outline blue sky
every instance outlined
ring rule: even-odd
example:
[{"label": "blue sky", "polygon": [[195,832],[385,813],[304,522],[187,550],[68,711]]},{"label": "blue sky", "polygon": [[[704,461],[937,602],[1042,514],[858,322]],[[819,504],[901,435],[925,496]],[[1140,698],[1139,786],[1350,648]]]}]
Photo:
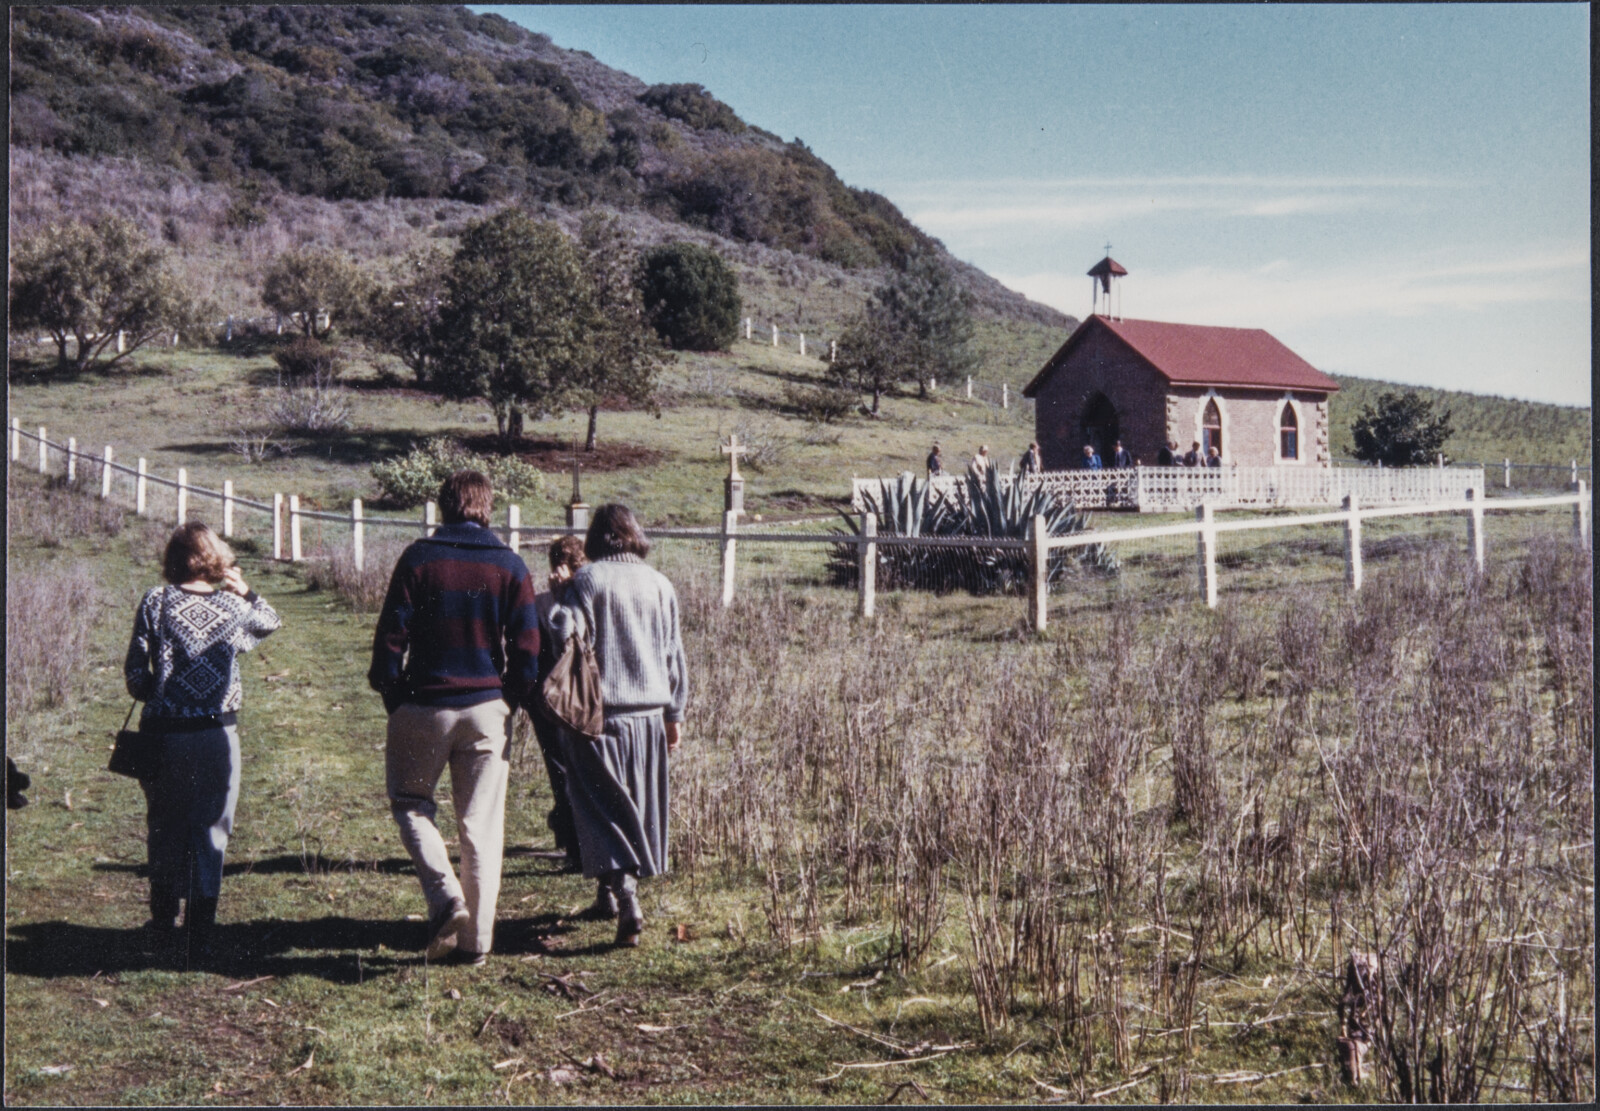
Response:
[{"label": "blue sky", "polygon": [[1266,328],[1326,371],[1580,405],[1591,403],[1589,16],[1586,5],[1360,5],[1190,6],[483,6],[649,82],[700,82],[756,126],[805,142],[850,184],[880,191],[953,252],[1026,294],[1080,317],[1090,310],[1088,270],[1108,243],[1127,269],[1120,311],[1133,318]]}]

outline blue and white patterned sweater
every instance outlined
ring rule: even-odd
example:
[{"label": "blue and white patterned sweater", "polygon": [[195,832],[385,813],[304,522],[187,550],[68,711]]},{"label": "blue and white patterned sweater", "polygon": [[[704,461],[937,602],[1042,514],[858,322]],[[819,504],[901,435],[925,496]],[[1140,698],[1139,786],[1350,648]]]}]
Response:
[{"label": "blue and white patterned sweater", "polygon": [[229,592],[195,593],[168,584],[148,591],[140,602],[124,666],[128,694],[146,704],[141,718],[196,718],[238,711],[243,696],[236,656],[250,650],[282,625],[280,616],[253,590],[245,598]]}]

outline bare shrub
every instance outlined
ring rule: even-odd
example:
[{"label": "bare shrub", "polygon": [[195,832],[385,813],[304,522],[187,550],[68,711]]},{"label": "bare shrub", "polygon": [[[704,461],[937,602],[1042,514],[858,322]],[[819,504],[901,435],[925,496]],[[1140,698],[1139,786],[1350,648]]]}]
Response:
[{"label": "bare shrub", "polygon": [[20,716],[35,708],[64,706],[81,690],[89,656],[93,620],[102,598],[92,567],[82,561],[67,566],[13,567],[8,571],[6,618],[7,717]]},{"label": "bare shrub", "polygon": [[305,566],[305,581],[312,590],[327,590],[335,594],[358,613],[376,613],[381,609],[396,561],[406,545],[403,538],[387,533],[366,543],[362,570],[356,569],[352,550],[347,547],[335,548],[325,560],[310,561]]},{"label": "bare shrub", "polygon": [[274,429],[239,427],[229,434],[229,448],[232,453],[239,456],[247,463],[256,464],[292,454],[292,448],[279,439]]},{"label": "bare shrub", "polygon": [[344,430],[350,427],[353,421],[353,408],[345,391],[328,383],[317,382],[307,385],[285,385],[277,394],[265,412],[265,421],[277,434],[292,433],[316,436]]},{"label": "bare shrub", "polygon": [[117,536],[122,534],[128,514],[120,507],[98,499],[90,493],[90,484],[98,481],[98,465],[91,467],[79,462],[85,477],[70,483],[63,477],[33,479],[13,470],[8,475],[9,533],[13,536],[28,536],[47,547],[60,548],[76,539]]}]

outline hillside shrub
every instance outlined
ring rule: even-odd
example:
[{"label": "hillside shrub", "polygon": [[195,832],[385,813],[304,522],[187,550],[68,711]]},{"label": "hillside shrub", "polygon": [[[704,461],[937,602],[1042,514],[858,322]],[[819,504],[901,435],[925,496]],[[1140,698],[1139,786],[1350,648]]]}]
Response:
[{"label": "hillside shrub", "polygon": [[786,405],[799,416],[808,421],[824,424],[829,424],[845,418],[857,407],[855,391],[828,385],[812,386],[801,386],[790,383],[784,385],[783,394]]},{"label": "hillside shrub", "polygon": [[674,349],[700,351],[727,350],[737,335],[742,308],[737,277],[725,261],[712,249],[686,242],[671,242],[651,249],[642,258],[638,284],[645,308],[659,335]]},{"label": "hillside shrub", "polygon": [[656,109],[670,118],[679,120],[698,130],[714,129],[736,134],[742,133],[748,128],[731,107],[717,99],[701,85],[692,83],[653,85],[637,98],[640,102]]},{"label": "hillside shrub", "polygon": [[283,379],[294,386],[305,383],[326,384],[335,380],[342,368],[340,359],[335,349],[314,338],[300,336],[273,352],[273,358]]},{"label": "hillside shrub", "polygon": [[441,483],[452,474],[463,469],[477,470],[489,476],[499,504],[518,499],[543,497],[545,489],[544,475],[536,468],[512,456],[487,457],[474,454],[448,438],[435,438],[415,447],[405,455],[372,465],[372,473],[388,503],[398,508],[412,508],[436,497]]}]

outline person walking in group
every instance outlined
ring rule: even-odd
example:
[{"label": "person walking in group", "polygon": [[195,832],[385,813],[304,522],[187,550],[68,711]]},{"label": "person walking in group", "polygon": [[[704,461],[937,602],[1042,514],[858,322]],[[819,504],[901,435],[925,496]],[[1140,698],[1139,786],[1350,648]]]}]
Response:
[{"label": "person walking in group", "polygon": [[1095,450],[1092,444],[1085,444],[1083,448],[1083,459],[1082,466],[1084,470],[1098,471],[1102,469],[1102,460]]},{"label": "person walking in group", "polygon": [[935,441],[926,460],[926,466],[928,477],[940,477],[943,473],[942,457],[940,445]]},{"label": "person walking in group", "polygon": [[1205,465],[1205,457],[1201,450],[1199,441],[1193,441],[1191,449],[1183,456],[1183,465],[1187,467],[1199,467]]},{"label": "person walking in group", "polygon": [[1038,441],[1033,441],[1022,456],[1019,465],[1019,470],[1022,475],[1037,474],[1042,471],[1042,456]]},{"label": "person walking in group", "polygon": [[232,830],[240,785],[240,746],[236,720],[243,698],[237,655],[253,648],[282,624],[274,609],[245,583],[229,546],[204,524],[193,520],[172,532],[162,560],[166,585],[146,591],[139,605],[123,668],[128,694],[143,703],[139,732],[158,737],[159,768],[154,777],[140,780],[147,806],[150,931],[162,944],[176,941],[180,901],[186,902],[185,937],[188,961],[209,956],[220,894],[225,849]]},{"label": "person walking in group", "polygon": [[1177,450],[1178,446],[1176,441],[1169,441],[1158,451],[1156,465],[1162,467],[1170,467],[1176,465],[1178,460]]},{"label": "person walking in group", "polygon": [[980,445],[978,452],[974,455],[967,468],[967,475],[980,483],[984,482],[991,465],[988,445]]},{"label": "person walking in group", "polygon": [[1132,468],[1135,464],[1132,454],[1125,449],[1121,441],[1117,440],[1114,445],[1113,466],[1118,469]]},{"label": "person walking in group", "polygon": [[[570,803],[567,793],[567,774],[557,726],[545,715],[530,708],[530,716],[551,785],[553,807],[547,818],[557,849],[566,850],[565,872],[577,872],[582,869]],[[573,535],[565,535],[556,538],[549,546],[548,555],[550,570],[548,589],[535,597],[535,604],[539,622],[540,642],[538,673],[541,677],[549,675],[557,659],[554,648],[556,638],[550,623],[550,616],[556,604],[564,598],[576,571],[586,563],[583,538]]]},{"label": "person walking in group", "polygon": [[[411,543],[397,561],[375,632],[369,681],[387,710],[386,777],[391,810],[417,873],[429,911],[426,956],[435,961],[459,946],[458,961],[480,965],[491,951],[503,852],[504,813],[512,714],[534,696],[540,642],[533,581],[524,561],[488,528],[494,493],[486,476],[469,470],[455,473],[442,484],[437,500],[444,523],[433,535]],[[434,792],[447,765],[460,841],[461,873],[459,880],[435,820]]]},{"label": "person walking in group", "polygon": [[1222,464],[1219,449],[1213,446],[1208,449],[1205,465],[1212,468],[1220,468]]},{"label": "person walking in group", "polygon": [[678,599],[670,580],[643,562],[651,547],[631,510],[617,503],[597,508],[586,537],[585,552],[591,562],[575,573],[565,601],[553,609],[550,621],[559,639],[558,652],[570,636],[591,638],[600,675],[604,718],[603,735],[593,739],[560,729],[567,770],[567,783],[585,877],[599,881],[592,917],[618,918],[616,944],[637,947],[645,923],[637,892],[637,880],[668,871],[669,756],[679,745],[688,692],[687,666],[680,632]]}]

